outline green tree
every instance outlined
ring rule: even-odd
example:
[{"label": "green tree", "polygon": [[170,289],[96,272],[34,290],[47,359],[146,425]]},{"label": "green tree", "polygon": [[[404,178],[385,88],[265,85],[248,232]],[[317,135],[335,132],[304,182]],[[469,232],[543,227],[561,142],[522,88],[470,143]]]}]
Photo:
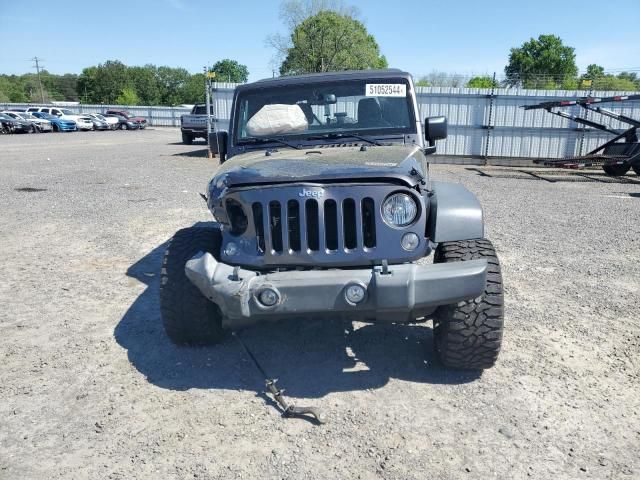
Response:
[{"label": "green tree", "polygon": [[69,101],[78,101],[79,97],[77,91],[77,85],[78,75],[74,74],[67,74],[61,75],[55,75],[55,82],[56,90],[59,94],[62,100]]},{"label": "green tree", "polygon": [[453,87],[455,88],[464,86],[464,76],[459,74],[453,74],[435,70],[430,73],[419,78],[417,85],[420,86],[445,87]]},{"label": "green tree", "polygon": [[591,64],[587,66],[586,72],[583,76],[583,78],[592,79],[604,76],[605,72],[603,67],[596,64]]},{"label": "green tree", "polygon": [[139,104],[146,105],[157,105],[161,103],[161,95],[159,83],[156,77],[156,69],[155,65],[148,64],[142,67],[138,66],[128,67],[127,72],[128,81],[139,98]]},{"label": "green tree", "polygon": [[85,68],[78,79],[78,85],[80,96],[89,103],[113,103],[125,87],[129,86],[128,84],[127,67],[119,61],[115,60],[109,60],[102,64],[96,66]]},{"label": "green tree", "polygon": [[347,4],[344,0],[281,0],[279,16],[286,29],[286,34],[277,33],[267,36],[266,43],[275,49],[275,54],[271,61],[272,66],[278,69],[288,54],[289,49],[292,47],[291,39],[293,32],[297,26],[307,19],[316,15],[323,11],[332,11],[344,16],[348,16],[355,19],[359,19],[360,13],[358,8]]},{"label": "green tree", "polygon": [[0,96],[7,101],[16,103],[19,102],[26,102],[30,100],[27,94],[27,88],[23,76],[9,75],[0,75]]},{"label": "green tree", "polygon": [[120,94],[115,100],[115,103],[121,105],[139,105],[139,98],[136,92],[133,88],[129,87],[125,87]]},{"label": "green tree", "polygon": [[193,104],[205,101],[205,75],[202,73],[198,73],[190,76],[182,90],[182,104]]},{"label": "green tree", "polygon": [[216,73],[216,81],[224,82],[245,83],[248,81],[249,72],[247,66],[240,63],[234,60],[228,59],[224,59],[219,61],[212,67],[211,71]]},{"label": "green tree", "polygon": [[640,78],[639,78],[637,73],[635,72],[622,72],[618,74],[617,78],[621,80],[627,80],[631,82],[635,85],[635,90],[640,90]]},{"label": "green tree", "polygon": [[185,103],[184,98],[184,89],[189,79],[190,75],[187,70],[180,68],[173,68],[166,66],[161,66],[157,68],[157,77],[159,85],[161,97],[161,103],[164,105],[177,105]]},{"label": "green tree", "polygon": [[379,48],[373,36],[369,34],[362,23],[347,15],[342,15],[332,11],[322,11],[317,14],[306,19],[296,26],[291,35],[291,46],[287,51],[286,57],[280,67],[280,74],[284,75],[319,72],[337,71],[352,69],[383,68],[388,66],[386,58],[380,54]]},{"label": "green tree", "polygon": [[612,74],[606,74],[604,68],[596,64],[592,64],[587,67],[585,74],[580,77],[580,86],[585,89],[589,89],[603,91],[607,90],[618,91],[634,91],[640,89],[636,74],[631,72],[622,72],[616,76]]},{"label": "green tree", "polygon": [[506,83],[511,86],[521,85],[527,88],[557,88],[569,79],[576,79],[578,71],[575,61],[575,55],[574,48],[564,45],[560,37],[553,35],[541,35],[536,39],[532,38],[519,47],[511,49],[508,64],[505,68],[505,73],[507,78]]},{"label": "green tree", "polygon": [[487,76],[477,76],[472,78],[467,82],[466,87],[469,88],[493,88],[498,87],[498,82],[491,77]]}]

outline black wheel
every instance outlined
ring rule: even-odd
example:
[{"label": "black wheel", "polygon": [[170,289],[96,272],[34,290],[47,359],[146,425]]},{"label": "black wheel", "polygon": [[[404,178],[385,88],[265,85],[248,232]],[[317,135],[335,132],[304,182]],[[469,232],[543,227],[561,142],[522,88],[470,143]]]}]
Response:
[{"label": "black wheel", "polygon": [[172,342],[178,344],[201,345],[209,345],[217,343],[222,340],[224,333],[221,322],[222,316],[220,311],[216,304],[207,299],[191,282],[185,275],[185,263],[198,252],[208,252],[217,257],[221,242],[221,233],[214,228],[192,227],[178,231],[170,241],[164,256],[161,274],[160,299],[161,315],[166,333]]},{"label": "black wheel", "polygon": [[626,174],[631,167],[627,162],[623,164],[603,165],[602,167],[604,171],[607,175],[614,176],[622,176]]},{"label": "black wheel", "polygon": [[438,245],[434,258],[434,263],[446,263],[485,258],[488,263],[487,280],[485,290],[482,296],[455,304],[438,307],[434,316],[434,343],[439,358],[445,366],[454,368],[480,370],[490,368],[495,364],[500,350],[503,331],[504,298],[500,265],[495,251],[490,241],[485,239],[463,241],[445,242]]},{"label": "black wheel", "polygon": [[632,167],[632,168],[636,175],[640,176],[640,163],[635,163]]},{"label": "black wheel", "polygon": [[191,145],[193,141],[193,137],[189,134],[185,132],[182,132],[182,142],[187,145]]},{"label": "black wheel", "polygon": [[30,129],[29,127],[28,133],[36,133],[37,131],[37,130],[34,124],[31,124]]},{"label": "black wheel", "polygon": [[60,130],[60,129],[58,125],[54,123],[52,127],[53,127],[53,132],[59,132]]},{"label": "black wheel", "polygon": [[128,127],[126,123],[121,123],[120,125],[120,129],[123,130],[128,130]]}]

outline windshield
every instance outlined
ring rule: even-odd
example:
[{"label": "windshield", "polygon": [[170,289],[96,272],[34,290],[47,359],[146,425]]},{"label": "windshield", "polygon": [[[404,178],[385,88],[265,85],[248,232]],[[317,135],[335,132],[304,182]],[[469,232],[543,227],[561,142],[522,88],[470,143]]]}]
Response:
[{"label": "windshield", "polygon": [[74,114],[71,110],[67,109],[60,109],[63,115],[74,115]]},{"label": "windshield", "polygon": [[318,136],[345,135],[352,133],[367,136],[415,133],[415,125],[409,83],[406,78],[379,80],[366,80],[308,83],[297,85],[276,86],[248,92],[239,96],[236,120],[235,139],[238,144],[249,143],[250,139],[276,137],[314,138]]},{"label": "windshield", "polygon": [[[196,106],[193,113],[195,115],[206,115],[206,105],[196,105]],[[210,106],[210,114],[213,115],[213,106]]]},{"label": "windshield", "polygon": [[100,120],[105,121],[106,119],[102,115],[98,114],[93,114],[92,116],[97,119]]}]

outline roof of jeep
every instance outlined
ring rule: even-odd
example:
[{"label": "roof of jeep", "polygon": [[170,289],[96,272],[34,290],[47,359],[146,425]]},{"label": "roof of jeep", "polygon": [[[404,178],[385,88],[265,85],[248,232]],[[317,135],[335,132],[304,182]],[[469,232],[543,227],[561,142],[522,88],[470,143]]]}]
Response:
[{"label": "roof of jeep", "polygon": [[273,86],[280,86],[309,83],[307,82],[327,81],[327,82],[345,79],[346,80],[365,80],[371,78],[382,79],[387,78],[410,77],[410,73],[397,69],[381,69],[377,70],[372,69],[368,70],[357,70],[306,74],[302,75],[284,76],[273,78],[267,78],[251,83],[237,86],[238,89],[244,89],[261,88]]}]

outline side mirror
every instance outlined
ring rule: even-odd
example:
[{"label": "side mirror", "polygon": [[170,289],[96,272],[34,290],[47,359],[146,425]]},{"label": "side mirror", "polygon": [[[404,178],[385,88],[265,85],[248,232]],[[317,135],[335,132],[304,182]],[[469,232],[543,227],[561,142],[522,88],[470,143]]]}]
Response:
[{"label": "side mirror", "polygon": [[218,131],[216,132],[211,132],[209,139],[209,145],[210,149],[213,154],[219,155],[221,164],[226,160],[228,133],[227,131]]},{"label": "side mirror", "polygon": [[436,140],[446,139],[447,135],[447,121],[446,117],[442,116],[438,116],[436,117],[427,117],[425,120],[425,137],[429,144],[429,146],[434,146]]}]

